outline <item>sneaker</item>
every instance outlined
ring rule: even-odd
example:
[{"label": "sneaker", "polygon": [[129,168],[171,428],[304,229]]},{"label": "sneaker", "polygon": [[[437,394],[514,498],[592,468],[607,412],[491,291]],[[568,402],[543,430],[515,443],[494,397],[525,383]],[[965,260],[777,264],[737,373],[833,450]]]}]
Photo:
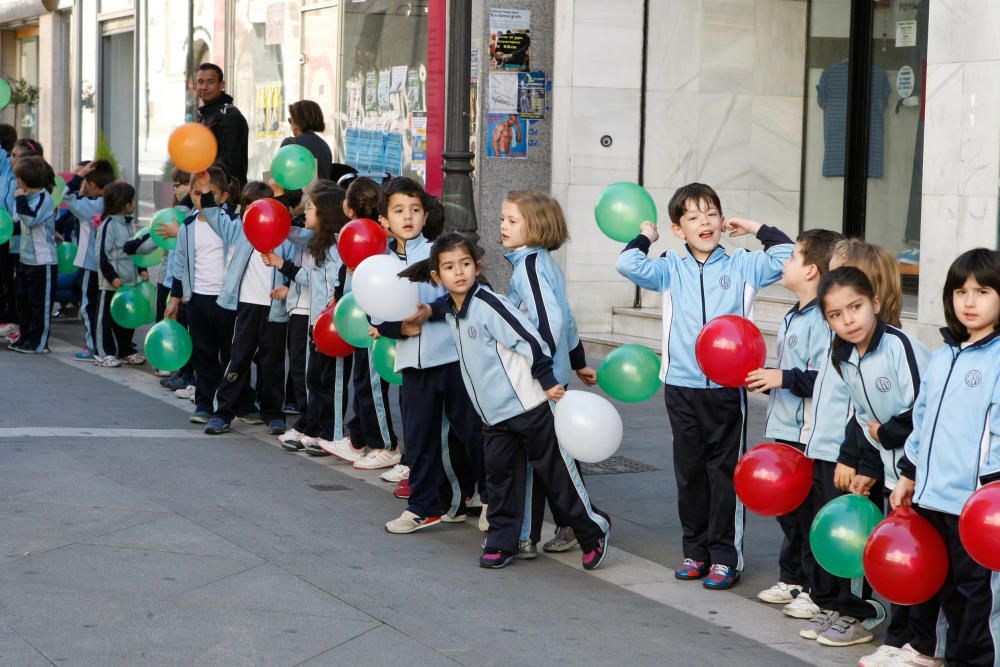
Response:
[{"label": "sneaker", "polygon": [[251,425],[260,425],[264,423],[260,413],[256,412],[250,412],[246,414],[238,417],[240,421],[246,424]]},{"label": "sneaker", "polygon": [[164,370],[158,369],[154,369],[154,376],[160,378],[167,378],[172,375],[171,371]]},{"label": "sneaker", "polygon": [[116,368],[122,366],[122,361],[114,356],[108,355],[102,359],[97,365],[104,368]]},{"label": "sneaker", "polygon": [[487,504],[483,504],[480,515],[478,519],[478,528],[481,532],[485,533],[489,531],[489,523],[487,513]]},{"label": "sneaker", "polygon": [[793,601],[802,591],[802,586],[797,584],[788,584],[780,581],[769,588],[762,591],[757,594],[758,599],[764,602],[772,604],[787,604]]},{"label": "sneaker", "polygon": [[818,635],[817,640],[821,645],[835,647],[845,647],[864,643],[872,641],[874,635],[857,619],[850,616],[839,616],[837,620],[826,630]]},{"label": "sneaker", "polygon": [[209,412],[205,410],[195,410],[195,412],[190,416],[189,421],[192,423],[207,424],[211,416]]},{"label": "sneaker", "polygon": [[536,544],[532,540],[528,539],[519,542],[517,554],[515,556],[517,559],[528,560],[536,559],[538,556],[538,552]]},{"label": "sneaker", "polygon": [[353,463],[363,458],[364,452],[364,448],[354,448],[350,437],[346,437],[339,440],[332,441],[320,439],[316,439],[320,447],[339,459]]},{"label": "sneaker", "polygon": [[294,403],[290,403],[283,406],[282,412],[287,415],[299,415],[302,413]]},{"label": "sneaker", "polygon": [[127,356],[123,360],[124,363],[128,365],[143,365],[146,361],[146,357],[141,354],[137,352]]},{"label": "sneaker", "polygon": [[467,516],[461,509],[452,515],[446,513],[441,515],[441,521],[447,523],[464,523],[467,517]]},{"label": "sneaker", "polygon": [[83,348],[72,355],[74,360],[84,362],[90,361],[94,361],[94,355],[92,351],[88,348]]},{"label": "sneaker", "polygon": [[782,609],[782,613],[789,617],[808,620],[817,615],[820,611],[819,606],[814,603],[808,593],[802,592],[790,603],[785,605]]},{"label": "sneaker", "polygon": [[473,509],[482,508],[483,504],[479,494],[477,493],[472,496],[464,498],[465,506],[469,509]]},{"label": "sneaker", "polygon": [[605,535],[589,545],[580,545],[583,551],[582,558],[582,564],[585,570],[593,570],[600,566],[604,559],[607,553],[607,543],[608,537]]},{"label": "sneaker", "polygon": [[195,396],[196,391],[194,385],[188,385],[182,389],[177,389],[174,393],[177,398],[184,400],[192,400]]},{"label": "sneaker", "polygon": [[815,616],[800,629],[799,636],[805,639],[812,640],[816,640],[822,633],[826,631],[838,620],[839,616],[837,611],[826,609],[821,609],[819,613]]},{"label": "sneaker", "polygon": [[279,445],[284,451],[293,452],[297,452],[305,450],[305,445],[299,440],[279,441]]},{"label": "sneaker", "polygon": [[53,304],[50,316],[52,320],[59,320],[61,317],[61,304],[55,303],[57,304]]},{"label": "sneaker", "polygon": [[20,335],[19,331],[16,331],[6,337],[6,340],[10,343],[14,344],[18,343],[21,339],[21,335]]},{"label": "sneaker", "polygon": [[441,521],[440,517],[436,516],[421,517],[406,509],[399,517],[390,521],[385,524],[385,530],[390,533],[395,534],[408,534],[437,524]]},{"label": "sneaker", "polygon": [[682,580],[697,580],[702,578],[708,573],[709,567],[707,563],[703,561],[699,561],[689,558],[685,558],[681,565],[675,568],[675,578]]},{"label": "sneaker", "polygon": [[738,581],[740,577],[740,572],[732,567],[720,564],[713,564],[707,577],[703,583],[703,587],[707,589],[718,590],[724,590],[732,588]]},{"label": "sneaker", "polygon": [[9,336],[15,333],[19,332],[19,325],[15,323],[4,323],[0,325],[0,336]]},{"label": "sneaker", "polygon": [[317,441],[312,441],[304,446],[304,450],[309,456],[316,457],[327,457],[332,455],[329,452],[322,448]]},{"label": "sneaker", "polygon": [[20,353],[27,354],[46,354],[50,352],[49,348],[44,348],[40,351],[34,348],[27,345],[21,345],[13,343],[7,348]]},{"label": "sneaker", "polygon": [[554,537],[543,545],[543,551],[551,553],[565,552],[577,546],[578,542],[572,528],[568,527],[558,527]]},{"label": "sneaker", "polygon": [[282,434],[278,436],[277,440],[282,443],[295,442],[299,442],[305,435],[293,428],[292,429],[288,429]]},{"label": "sneaker", "polygon": [[354,468],[362,470],[372,470],[386,468],[391,468],[399,464],[401,457],[401,452],[397,449],[393,450],[389,449],[375,449],[360,459],[354,462]]},{"label": "sneaker", "polygon": [[490,548],[484,550],[479,560],[479,567],[489,569],[500,569],[505,567],[511,563],[515,555],[499,549]]},{"label": "sneaker", "polygon": [[384,472],[379,476],[381,480],[391,483],[398,483],[404,479],[408,479],[409,471],[409,467],[402,464],[397,464],[392,468]]},{"label": "sneaker", "polygon": [[886,645],[882,645],[872,654],[862,657],[858,662],[859,667],[887,667],[898,664],[906,664],[904,663],[897,663],[896,660],[901,657],[903,649]]},{"label": "sneaker", "polygon": [[210,417],[204,430],[206,434],[215,435],[223,434],[230,431],[230,424],[226,423],[221,417]]},{"label": "sneaker", "polygon": [[[896,653],[895,657],[889,659],[881,664],[887,667],[937,667],[945,665],[944,660],[923,654],[914,649],[910,644],[906,644],[902,648],[894,649]],[[880,650],[884,648],[892,648],[883,646]]]},{"label": "sneaker", "polygon": [[403,479],[398,483],[397,487],[393,492],[394,497],[406,500],[410,498],[411,493],[408,481],[408,479]]},{"label": "sneaker", "polygon": [[171,375],[173,376],[160,381],[161,386],[172,391],[174,391],[187,388],[189,385],[188,381],[183,377],[176,375]]},{"label": "sneaker", "polygon": [[268,430],[269,434],[274,435],[280,435],[284,433],[287,429],[285,421],[280,419],[276,419],[270,421],[268,425]]}]

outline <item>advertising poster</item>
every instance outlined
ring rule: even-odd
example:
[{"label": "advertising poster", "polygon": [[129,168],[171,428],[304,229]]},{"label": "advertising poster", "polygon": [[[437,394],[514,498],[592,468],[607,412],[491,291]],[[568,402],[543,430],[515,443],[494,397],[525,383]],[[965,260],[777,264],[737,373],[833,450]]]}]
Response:
[{"label": "advertising poster", "polygon": [[527,155],[527,121],[518,117],[517,113],[501,114],[490,113],[487,117],[488,128],[487,132],[488,142],[486,156],[498,158],[525,159]]},{"label": "advertising poster", "polygon": [[488,113],[518,113],[518,74],[505,72],[492,72],[489,76],[489,87],[487,105]]},{"label": "advertising poster", "polygon": [[282,83],[257,84],[256,91],[255,120],[254,125],[256,139],[278,138],[282,115]]},{"label": "advertising poster", "polygon": [[391,73],[391,69],[384,69],[379,72],[378,77],[377,99],[378,105],[378,111],[383,112],[389,110],[390,104],[389,95],[390,97]]},{"label": "advertising poster", "polygon": [[372,112],[377,111],[378,105],[377,101],[378,89],[378,77],[376,71],[369,71],[365,77],[365,88],[364,107],[365,111]]},{"label": "advertising poster", "polygon": [[413,112],[420,112],[425,111],[423,102],[422,87],[420,77],[420,73],[418,69],[410,68],[407,73],[406,78],[406,96],[409,109]]},{"label": "advertising poster", "polygon": [[518,74],[518,96],[517,111],[521,118],[532,119],[542,119],[545,115],[545,72],[528,72]]},{"label": "advertising poster", "polygon": [[422,175],[426,172],[427,164],[427,117],[423,114],[414,114],[411,118],[411,168]]},{"label": "advertising poster", "polygon": [[489,58],[491,71],[502,70],[527,71],[530,69],[530,10],[502,8],[491,8],[490,13]]}]

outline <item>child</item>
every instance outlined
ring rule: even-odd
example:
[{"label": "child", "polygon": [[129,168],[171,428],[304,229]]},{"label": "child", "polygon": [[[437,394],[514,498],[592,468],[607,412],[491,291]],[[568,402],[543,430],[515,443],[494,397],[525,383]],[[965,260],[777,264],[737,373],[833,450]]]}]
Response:
[{"label": "child", "polygon": [[[404,513],[385,524],[386,531],[396,534],[410,533],[441,522],[462,522],[467,514],[464,498],[473,495],[482,459],[482,424],[466,392],[456,389],[462,383],[457,350],[446,322],[427,322],[421,327],[397,322],[377,324],[378,333],[398,340],[396,351],[396,370],[402,373],[403,383],[400,389],[404,434],[407,449],[409,498]],[[419,184],[408,178],[399,177],[386,182],[381,195],[381,220],[391,233],[390,250],[409,266],[425,260],[430,256],[431,244],[423,235],[429,198]],[[443,287],[419,283],[420,303],[432,303],[446,293]],[[349,192],[368,179],[358,179],[349,187]]]},{"label": "child", "polygon": [[82,273],[80,314],[85,328],[85,343],[83,348],[73,355],[76,361],[93,361],[97,335],[97,313],[100,303],[100,278],[96,247],[96,237],[95,218],[99,219],[104,212],[103,189],[115,180],[113,167],[107,160],[99,159],[77,166],[64,194],[63,203],[79,223],[78,250],[73,264],[80,268]]},{"label": "child", "polygon": [[[675,578],[695,581],[708,575],[703,585],[710,589],[730,589],[738,580],[742,569],[743,507],[734,494],[733,471],[745,447],[745,390],[718,387],[706,378],[695,359],[695,341],[705,323],[718,316],[728,314],[752,317],[755,291],[780,280],[783,262],[790,257],[794,245],[782,231],[746,219],[724,219],[718,195],[707,185],[693,183],[677,190],[667,205],[674,235],[687,242],[683,252],[670,251],[657,259],[646,258],[650,246],[659,236],[655,226],[647,221],[618,259],[617,271],[641,287],[667,293],[663,301],[663,365],[660,378],[666,383],[664,395],[673,435],[674,469],[678,487],[678,506],[683,532],[684,562],[675,569]],[[718,244],[724,228],[733,236],[752,233],[765,244],[765,252],[727,251]]]},{"label": "child", "polygon": [[[576,322],[570,309],[563,273],[549,253],[561,247],[569,238],[566,222],[559,202],[545,193],[534,191],[511,191],[502,206],[500,234],[502,246],[511,251],[505,254],[513,269],[507,296],[511,303],[525,312],[548,346],[553,358],[555,377],[564,387],[569,384],[571,370],[587,386],[596,385],[596,372],[587,366],[585,351],[577,332]],[[537,554],[536,544],[540,540],[546,495],[546,490],[538,475],[529,475],[528,503],[518,553],[519,558],[534,558]],[[544,551],[555,552],[566,551],[578,543],[569,527],[557,527],[555,537],[543,546]]]},{"label": "child", "polygon": [[[286,282],[279,272],[266,265],[245,235],[239,218],[232,218],[210,200],[210,184],[208,174],[198,174],[195,181],[202,191],[201,208],[211,229],[233,248],[217,304],[222,308],[236,313],[229,361],[222,376],[216,395],[217,407],[204,429],[207,434],[216,435],[228,432],[239,407],[245,403],[250,387],[251,363],[257,362],[257,395],[263,419],[272,435],[282,435],[286,429],[282,411],[284,368],[284,355],[287,321],[284,299],[274,299],[274,291]],[[265,192],[253,182],[249,182],[240,203],[244,208]],[[274,250],[280,255],[287,256],[290,252],[287,242]]]},{"label": "child", "polygon": [[[17,243],[13,236],[10,240],[0,245],[0,336],[8,336],[18,332],[16,307],[15,274],[18,262],[17,251]],[[17,140],[16,128],[8,124],[0,124],[0,208],[13,219],[16,213],[15,204],[15,194],[17,184],[9,154]]]},{"label": "child", "polygon": [[147,233],[133,240],[132,213],[134,209],[135,189],[123,180],[107,184],[103,194],[104,210],[97,240],[100,275],[100,288],[102,296],[96,319],[96,343],[94,364],[104,367],[118,367],[123,364],[138,365],[145,363],[145,357],[137,352],[133,343],[134,329],[127,329],[114,320],[111,313],[111,302],[116,290],[123,286],[134,286],[139,279],[146,281],[149,277],[145,269],[137,270],[132,256],[136,254],[148,254],[156,250],[156,246]]},{"label": "child", "polygon": [[19,265],[17,271],[17,308],[20,336],[8,349],[25,353],[48,353],[51,307],[55,296],[57,263],[54,223],[55,209],[51,195],[46,188],[50,168],[41,157],[32,156],[18,159],[13,168],[17,181],[15,221],[21,224]]},{"label": "child", "polygon": [[446,320],[458,350],[464,385],[485,426],[483,432],[487,485],[489,530],[479,564],[483,568],[498,569],[510,564],[517,550],[522,524],[526,482],[526,465],[528,461],[547,488],[557,524],[571,527],[583,548],[582,566],[589,571],[599,566],[606,555],[610,524],[608,516],[593,507],[577,473],[575,462],[556,441],[553,413],[547,400],[559,400],[566,392],[553,373],[553,363],[543,339],[517,307],[479,282],[482,251],[460,233],[444,234],[434,242],[428,260],[409,268],[401,274],[419,283],[431,278],[449,292],[430,307],[423,303],[416,315],[405,323],[418,323],[431,317]]},{"label": "child", "polygon": [[[806,231],[799,235],[791,258],[785,262],[781,284],[795,294],[798,301],[784,317],[778,333],[777,368],[761,369],[751,372],[746,379],[748,390],[760,393],[770,392],[765,437],[804,450],[812,427],[810,405],[818,370],[830,349],[830,330],[817,303],[817,291],[820,280],[827,271],[834,247],[844,237],[839,233],[821,229]],[[779,582],[759,593],[758,598],[765,602],[787,604],[793,602],[799,594],[806,590],[815,563],[808,542],[808,534],[814,515],[811,498],[807,497],[796,511],[776,518],[784,534],[779,557]]]},{"label": "child", "polygon": [[[855,410],[851,437],[863,443],[858,472],[850,487],[851,492],[867,495],[884,472],[885,486],[894,488],[897,475],[896,469],[902,446],[912,429],[912,407],[918,393],[921,369],[926,365],[927,351],[922,344],[878,319],[880,303],[867,276],[857,267],[843,267],[831,271],[821,281],[818,297],[827,321],[834,333],[831,352],[831,365],[843,379]],[[848,646],[872,641],[873,635],[863,621],[876,611],[869,607],[857,616],[827,609],[811,619],[800,635],[814,635],[818,642],[827,646]],[[905,628],[905,610],[894,606],[894,623]],[[879,453],[878,463],[869,468],[867,451]],[[929,637],[934,634],[932,622]]]},{"label": "child", "polygon": [[[336,249],[336,236],[347,221],[342,209],[344,190],[330,189],[311,194],[305,209],[305,226],[314,233],[299,265],[272,252],[263,255],[264,265],[276,268],[286,277],[309,290],[309,320],[310,330],[324,309],[342,295],[342,286],[346,281],[346,267],[342,262]],[[288,451],[299,451],[315,444],[325,450],[332,448],[335,442],[343,440],[344,416],[347,405],[346,378],[350,371],[349,363],[344,359],[331,357],[317,350],[310,334],[308,369],[306,379],[309,396],[306,410],[292,429],[279,437],[282,447]]]},{"label": "child", "polygon": [[[1000,576],[975,562],[962,545],[958,527],[960,513],[969,496],[980,486],[1000,479],[1000,423],[995,410],[1000,394],[1000,350],[996,328],[1000,319],[1000,256],[996,251],[980,248],[962,253],[950,266],[942,292],[946,326],[942,331],[946,345],[931,356],[913,412],[913,432],[907,440],[899,465],[900,477],[890,499],[892,509],[913,504],[943,537],[948,549],[948,576],[936,598],[948,622],[945,661],[950,665],[994,665],[997,637],[991,629],[1000,612],[1000,599],[995,594]],[[930,664],[928,656],[934,654],[934,642],[914,643],[898,652],[895,662],[881,664]],[[904,663],[903,659],[923,658],[925,662]]]}]

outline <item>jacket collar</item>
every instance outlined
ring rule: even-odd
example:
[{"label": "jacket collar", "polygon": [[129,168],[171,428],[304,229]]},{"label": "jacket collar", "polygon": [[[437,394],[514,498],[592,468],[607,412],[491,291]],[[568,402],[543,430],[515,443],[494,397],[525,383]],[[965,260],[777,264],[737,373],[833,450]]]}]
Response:
[{"label": "jacket collar", "polygon": [[[866,351],[866,354],[878,348],[888,326],[881,320],[877,320],[876,327]],[[838,362],[849,362],[856,351],[855,344],[843,341],[836,352]]]},{"label": "jacket collar", "polygon": [[[408,257],[411,251],[423,245],[428,241],[422,234],[422,233],[412,239],[407,240],[404,245]],[[398,240],[391,236],[388,241],[388,247],[392,252],[397,254]]]},{"label": "jacket collar", "polygon": [[448,297],[448,302],[454,315],[459,319],[464,319],[468,314],[472,300],[476,294],[482,287],[478,280],[477,280],[467,294],[460,310],[456,310],[454,301],[450,294]]},{"label": "jacket collar", "polygon": [[526,258],[530,254],[538,253],[542,248],[538,246],[522,246],[511,251],[505,254],[505,258],[514,266],[516,266]]},{"label": "jacket collar", "polygon": [[816,307],[818,304],[818,297],[813,299],[805,304],[801,306],[798,302],[791,308],[788,314],[800,314],[813,307]]},{"label": "jacket collar", "polygon": [[[1000,336],[1000,327],[982,339],[968,346],[964,349],[983,347],[991,343]],[[961,348],[963,341],[958,340],[953,337],[947,327],[941,327],[940,332],[946,344],[952,347]]]},{"label": "jacket collar", "polygon": [[210,101],[203,104],[199,109],[199,113],[203,116],[207,113],[213,112],[219,108],[228,104],[233,104],[233,97],[226,93],[222,93],[220,96]]},{"label": "jacket collar", "polygon": [[684,247],[689,257],[697,263],[702,265],[706,265],[718,261],[726,255],[726,250],[720,243],[704,261],[700,261],[695,258],[689,246],[685,243]]}]

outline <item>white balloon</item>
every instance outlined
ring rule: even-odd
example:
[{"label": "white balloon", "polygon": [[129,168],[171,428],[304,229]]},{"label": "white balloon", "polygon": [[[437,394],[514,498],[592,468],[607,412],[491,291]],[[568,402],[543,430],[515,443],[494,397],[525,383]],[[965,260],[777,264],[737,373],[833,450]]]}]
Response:
[{"label": "white balloon", "polygon": [[398,273],[406,268],[405,264],[396,257],[388,255],[377,255],[366,258],[358,265],[352,276],[352,291],[359,306],[370,316],[383,321],[392,322],[402,321],[416,313],[418,304],[418,287],[416,283],[398,277]]},{"label": "white balloon", "polygon": [[623,432],[623,424],[619,413],[611,403],[599,395],[589,392],[573,390],[566,392],[564,396],[556,405],[554,411],[555,430],[559,444],[578,461],[590,463],[598,463],[613,455],[618,449],[621,443]]}]

